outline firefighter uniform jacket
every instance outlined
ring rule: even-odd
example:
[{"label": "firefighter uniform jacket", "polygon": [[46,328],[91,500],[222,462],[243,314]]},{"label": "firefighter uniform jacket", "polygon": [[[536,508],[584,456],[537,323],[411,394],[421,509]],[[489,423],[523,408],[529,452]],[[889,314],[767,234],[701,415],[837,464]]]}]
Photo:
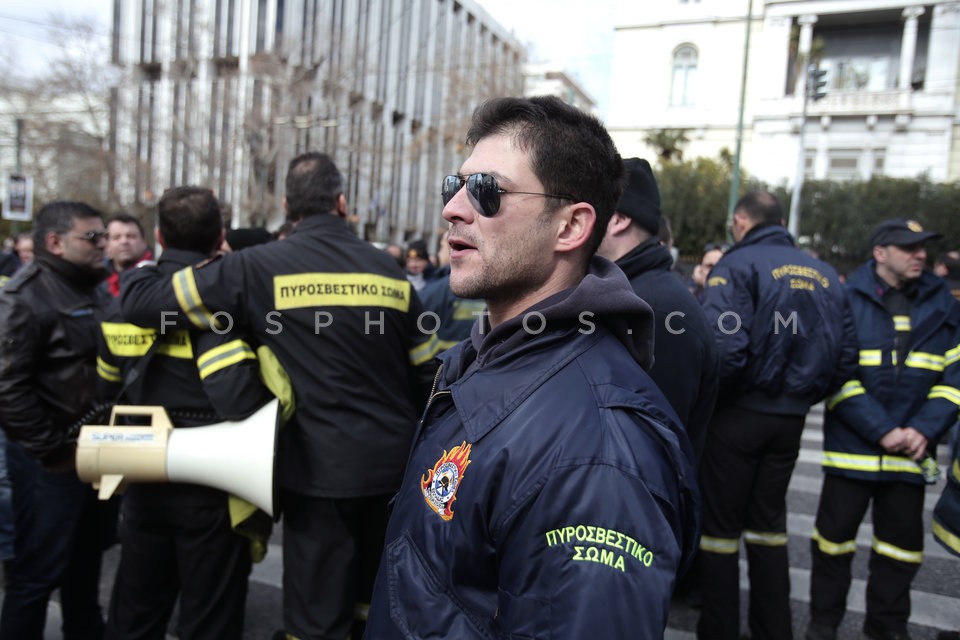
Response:
[{"label": "firefighter uniform jacket", "polygon": [[[167,328],[162,334],[156,329],[144,328],[124,322],[118,304],[114,301],[108,308],[107,317],[101,324],[102,340],[97,361],[97,372],[101,380],[102,398],[116,398],[127,375],[147,353],[156,338],[161,341],[137,380],[129,386],[121,404],[163,405],[168,411],[175,426],[181,427],[226,420],[242,420],[272,397],[260,381],[257,361],[253,348],[234,331],[213,332]],[[167,248],[158,262],[157,271],[168,276],[181,269],[205,261],[206,255]]]},{"label": "firefighter uniform jacket", "polygon": [[697,505],[690,446],[675,413],[645,371],[652,357],[652,314],[613,263],[596,257],[591,271],[578,287],[556,295],[490,330],[484,321],[475,325],[471,338],[444,352],[435,392],[426,411],[391,516],[366,630],[369,638],[589,638],[646,640],[663,637],[675,573],[696,542]]},{"label": "firefighter uniform jacket", "polygon": [[788,230],[777,225],[754,228],[725,254],[710,273],[704,301],[704,311],[717,339],[720,361],[720,402],[731,402],[743,408],[763,413],[804,416],[812,405],[837,389],[854,371],[856,342],[851,315],[836,272],[831,266],[796,249]]},{"label": "firefighter uniform jacket", "polygon": [[[922,274],[909,316],[891,316],[882,299],[885,286],[875,277],[875,264],[872,260],[849,276],[847,288],[859,341],[859,367],[855,376],[828,400],[824,428],[824,472],[864,480],[924,483],[920,467],[908,457],[887,454],[878,443],[887,432],[897,426],[911,426],[924,434],[932,446],[956,419],[960,402],[960,307],[942,280],[927,271]],[[898,329],[911,332],[904,362],[897,362],[896,337]]]},{"label": "firefighter uniform jacket", "polygon": [[409,282],[390,255],[355,237],[344,220],[333,214],[318,214],[305,217],[288,239],[235,252],[201,266],[183,269],[166,278],[149,269],[139,269],[124,281],[121,298],[124,316],[136,324],[159,327],[161,322],[205,328],[233,323],[272,351],[291,379],[297,410],[280,434],[277,458],[279,486],[301,494],[331,498],[360,497],[393,493],[399,483],[420,404],[425,400],[435,368],[436,336],[419,331],[420,303]]},{"label": "firefighter uniform jacket", "polygon": [[935,539],[950,552],[960,558],[960,432],[954,439],[952,454],[952,461],[945,488],[933,512],[933,534]]}]

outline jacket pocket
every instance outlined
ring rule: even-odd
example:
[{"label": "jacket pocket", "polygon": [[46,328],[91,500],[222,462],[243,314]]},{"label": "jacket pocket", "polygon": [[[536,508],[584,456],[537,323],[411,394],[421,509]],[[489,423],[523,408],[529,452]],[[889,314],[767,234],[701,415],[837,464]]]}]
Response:
[{"label": "jacket pocket", "polygon": [[435,640],[455,638],[459,640],[492,639],[493,635],[476,613],[468,610],[448,587],[442,583],[431,569],[406,531],[387,546],[384,560],[388,582],[390,615],[393,622],[407,640]]}]

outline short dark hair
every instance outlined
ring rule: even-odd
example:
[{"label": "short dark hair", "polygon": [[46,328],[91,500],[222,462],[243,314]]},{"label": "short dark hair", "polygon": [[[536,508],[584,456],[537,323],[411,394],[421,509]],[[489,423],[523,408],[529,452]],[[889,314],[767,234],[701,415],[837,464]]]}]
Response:
[{"label": "short dark hair", "polygon": [[[521,149],[530,152],[532,170],[543,185],[545,192],[566,196],[591,204],[597,213],[596,223],[587,245],[588,255],[592,255],[599,246],[622,193],[626,175],[623,162],[607,130],[597,118],[574,107],[553,96],[539,96],[527,98],[506,97],[489,100],[475,110],[466,140],[469,145],[476,145],[482,138],[499,134],[511,134]],[[556,210],[565,202],[559,199],[548,199],[549,210]]]},{"label": "short dark hair", "polygon": [[332,212],[336,206],[337,199],[344,191],[343,177],[329,155],[317,152],[308,152],[295,157],[290,161],[285,181],[285,196],[287,204],[288,216],[293,220],[299,220],[309,215]]},{"label": "short dark hair", "polygon": [[34,221],[33,235],[35,252],[46,252],[45,238],[48,233],[64,234],[70,231],[74,225],[74,220],[96,218],[103,219],[103,214],[98,210],[83,202],[66,200],[48,203],[39,210]]},{"label": "short dark hair", "polygon": [[158,226],[166,247],[209,255],[219,246],[223,224],[219,202],[210,189],[197,186],[179,186],[166,191],[158,202]]},{"label": "short dark hair", "polygon": [[751,220],[758,225],[782,225],[784,216],[782,207],[778,199],[771,193],[767,191],[753,191],[747,193],[739,199],[734,207],[734,212],[741,211]]},{"label": "short dark hair", "polygon": [[113,215],[107,220],[106,225],[108,228],[111,223],[116,222],[127,224],[134,224],[137,228],[142,238],[146,237],[142,224],[138,218],[126,212],[120,212]]}]

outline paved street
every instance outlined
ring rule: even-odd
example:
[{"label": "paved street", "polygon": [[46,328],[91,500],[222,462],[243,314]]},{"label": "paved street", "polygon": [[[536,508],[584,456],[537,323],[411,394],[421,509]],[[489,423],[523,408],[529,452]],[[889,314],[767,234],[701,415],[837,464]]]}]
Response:
[{"label": "paved street", "polygon": [[[822,409],[816,406],[809,416],[798,463],[790,487],[788,498],[789,515],[788,524],[793,602],[793,618],[795,637],[801,638],[806,625],[811,560],[809,544],[822,479],[819,464],[822,439]],[[940,629],[960,629],[960,561],[945,552],[928,534],[925,549],[925,561],[914,583],[911,633],[914,640],[932,640]],[[282,615],[281,592],[281,557],[280,538],[283,530],[278,530],[272,539],[270,551],[265,561],[255,567],[251,580],[247,609],[246,640],[266,640],[281,626]],[[840,640],[859,640],[864,611],[867,562],[873,529],[867,520],[861,527],[858,537],[858,552],[854,562],[854,582],[849,600],[848,613],[841,628]],[[698,611],[678,602],[671,614],[670,626],[665,637],[669,640],[693,640]],[[106,558],[103,586],[103,603],[108,602],[110,577],[115,569],[118,551],[113,548]],[[942,481],[928,490],[925,506],[925,525],[929,533],[930,513],[944,485]],[[59,638],[59,607],[55,602],[50,605],[47,639]],[[940,447],[939,458],[942,468],[948,463],[946,447]],[[741,596],[742,621],[746,618],[746,591]],[[745,587],[746,568],[742,561],[741,586]]]}]

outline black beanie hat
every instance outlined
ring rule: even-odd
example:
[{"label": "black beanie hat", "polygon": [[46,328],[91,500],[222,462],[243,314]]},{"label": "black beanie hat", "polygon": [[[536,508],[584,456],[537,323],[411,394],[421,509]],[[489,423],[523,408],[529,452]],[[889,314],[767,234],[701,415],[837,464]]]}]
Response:
[{"label": "black beanie hat", "polygon": [[616,211],[629,217],[638,225],[654,235],[659,233],[661,215],[659,190],[650,165],[645,159],[637,158],[630,158],[623,161],[627,172],[627,183],[617,207]]}]

